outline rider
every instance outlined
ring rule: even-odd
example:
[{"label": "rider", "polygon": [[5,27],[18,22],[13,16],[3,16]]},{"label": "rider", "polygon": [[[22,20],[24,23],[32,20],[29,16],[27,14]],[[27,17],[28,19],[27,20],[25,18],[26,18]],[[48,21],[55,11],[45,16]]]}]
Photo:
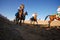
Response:
[{"label": "rider", "polygon": [[34,19],[35,22],[37,19],[37,13],[33,13],[35,14],[32,14],[32,16]]},{"label": "rider", "polygon": [[23,17],[24,8],[24,4],[21,4],[19,8],[18,6],[18,12],[15,14],[16,18],[15,20],[18,21],[19,19],[19,18]]},{"label": "rider", "polygon": [[57,10],[57,16],[55,17],[60,18],[60,5]]},{"label": "rider", "polygon": [[19,13],[19,16],[20,18],[23,17],[24,9],[24,4],[21,4],[20,7],[19,11],[20,9]]}]

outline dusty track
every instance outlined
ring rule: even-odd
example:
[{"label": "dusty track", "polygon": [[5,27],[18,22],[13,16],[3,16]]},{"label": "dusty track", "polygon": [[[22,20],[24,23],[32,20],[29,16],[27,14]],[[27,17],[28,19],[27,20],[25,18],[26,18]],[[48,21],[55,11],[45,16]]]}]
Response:
[{"label": "dusty track", "polygon": [[60,29],[54,28],[52,28],[48,30],[47,29],[46,27],[42,27],[45,25],[37,25],[27,24],[23,24],[20,26],[21,25],[17,25],[10,21],[7,20],[9,19],[5,19],[0,17],[0,33],[1,37],[0,35],[0,40],[60,40]]}]

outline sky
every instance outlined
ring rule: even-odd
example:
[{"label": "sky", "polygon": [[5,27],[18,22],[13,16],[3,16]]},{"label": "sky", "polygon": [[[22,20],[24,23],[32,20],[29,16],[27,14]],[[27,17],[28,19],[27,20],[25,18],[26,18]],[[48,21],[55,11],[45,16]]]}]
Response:
[{"label": "sky", "polygon": [[59,5],[60,7],[60,0],[0,0],[0,14],[4,15],[6,17],[11,20],[13,20],[15,18],[15,14],[18,10],[18,7],[22,4],[24,4],[25,8],[24,7],[24,11],[27,11],[28,13],[27,17],[26,15],[26,20],[29,20],[32,16],[32,14],[36,12],[38,16],[37,17],[38,21],[40,18],[40,20],[44,20],[47,15],[53,15],[57,13],[57,9]]}]

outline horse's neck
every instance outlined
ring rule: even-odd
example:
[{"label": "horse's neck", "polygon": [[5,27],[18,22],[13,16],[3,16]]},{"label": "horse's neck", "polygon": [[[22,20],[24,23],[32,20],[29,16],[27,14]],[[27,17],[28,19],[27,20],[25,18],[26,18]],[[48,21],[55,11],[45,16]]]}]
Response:
[{"label": "horse's neck", "polygon": [[21,11],[20,9],[19,14],[22,15],[24,11],[22,9]]},{"label": "horse's neck", "polygon": [[35,17],[34,15],[34,19],[37,19],[36,15]]}]

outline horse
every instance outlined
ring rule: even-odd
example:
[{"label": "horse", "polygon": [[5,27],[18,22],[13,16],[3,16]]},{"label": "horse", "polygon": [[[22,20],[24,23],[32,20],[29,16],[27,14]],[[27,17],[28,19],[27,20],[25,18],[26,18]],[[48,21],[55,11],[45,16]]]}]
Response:
[{"label": "horse", "polygon": [[57,15],[49,15],[45,17],[45,20],[49,17],[50,20],[48,21],[49,25],[47,26],[51,27],[50,24],[53,20],[54,22],[54,18],[55,19],[60,21],[60,18],[58,17],[55,16]]},{"label": "horse", "polygon": [[18,11],[14,21],[16,24],[19,24],[19,20],[21,24],[22,20],[24,24],[24,22],[27,14],[28,16],[28,13],[27,12],[23,13],[23,15],[20,19],[19,17],[19,13]]},{"label": "horse", "polygon": [[33,21],[34,23],[33,24],[36,22],[38,24],[36,17],[34,20],[34,17],[31,17],[30,19],[31,23],[30,21],[31,25]]},{"label": "horse", "polygon": [[21,24],[21,22],[22,20],[24,24],[24,22],[27,14],[28,16],[28,13],[26,12],[22,14],[24,15],[20,18],[22,19],[19,18]]}]

